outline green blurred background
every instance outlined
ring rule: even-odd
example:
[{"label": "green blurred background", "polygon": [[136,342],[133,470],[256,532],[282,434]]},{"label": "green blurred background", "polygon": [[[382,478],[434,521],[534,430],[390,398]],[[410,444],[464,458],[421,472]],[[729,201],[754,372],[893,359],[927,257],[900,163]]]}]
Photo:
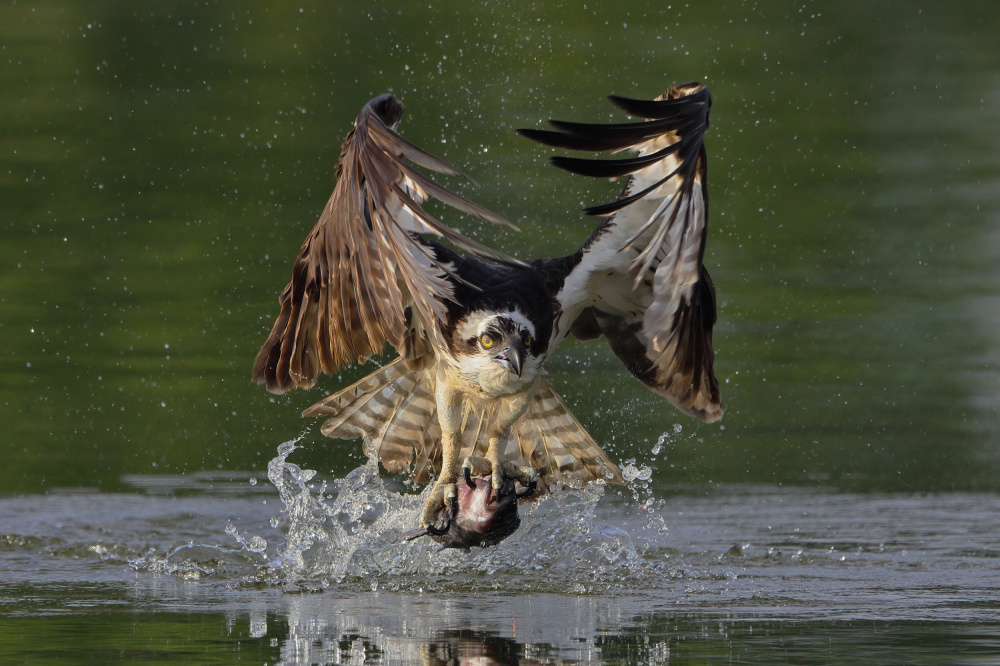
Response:
[{"label": "green blurred background", "polygon": [[[652,97],[674,83],[703,80],[715,95],[708,147],[712,207],[706,261],[718,289],[717,368],[728,413],[719,425],[699,426],[633,381],[602,342],[567,344],[547,364],[556,384],[593,434],[617,459],[652,465],[658,485],[718,482],[825,484],[864,490],[1000,489],[1000,251],[1000,15],[990,2],[714,2],[636,6],[594,2],[396,3],[354,2],[62,2],[6,3],[0,8],[0,400],[6,425],[0,435],[0,493],[30,493],[62,488],[124,489],[125,474],[179,474],[205,470],[262,470],[280,442],[306,432],[302,464],[341,475],[359,463],[359,445],[324,439],[299,411],[369,368],[325,379],[318,389],[275,398],[249,382],[251,364],[273,321],[292,260],[332,190],[335,159],[355,114],[371,96],[392,90],[408,105],[402,134],[469,172],[482,186],[447,183],[522,226],[522,234],[495,231],[446,211],[447,219],[470,234],[525,258],[573,252],[594,226],[578,209],[613,198],[619,186],[570,176],[547,166],[548,152],[513,133],[552,117],[592,121],[623,120],[603,98],[608,93]],[[677,422],[684,427],[656,456],[652,445]]]}]

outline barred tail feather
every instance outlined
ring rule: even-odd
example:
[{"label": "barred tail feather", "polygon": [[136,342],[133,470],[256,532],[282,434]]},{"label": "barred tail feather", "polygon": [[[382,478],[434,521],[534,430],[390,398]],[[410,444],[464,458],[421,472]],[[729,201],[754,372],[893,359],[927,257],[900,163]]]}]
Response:
[{"label": "barred tail feather", "polygon": [[[410,370],[398,359],[356,383],[320,401],[303,412],[304,417],[328,417],[322,427],[323,434],[330,437],[348,439],[368,438],[384,467],[391,472],[408,474],[417,482],[426,482],[439,472],[441,463],[441,431],[436,415],[433,374]],[[505,452],[505,458],[519,465],[530,465],[541,470],[545,484],[580,483],[600,479],[622,483],[621,472],[573,415],[546,377],[527,411],[515,424]],[[471,455],[483,456],[488,448],[496,409],[480,409],[466,402],[461,434],[462,442],[461,458]]]},{"label": "barred tail feather", "polygon": [[303,417],[328,416],[322,427],[323,434],[330,437],[348,439],[369,438],[379,458],[387,470],[396,473],[411,472],[420,459],[435,455],[440,461],[440,434],[435,413],[433,376],[429,373],[409,371],[400,358],[354,384],[328,397],[305,410]]},{"label": "barred tail feather", "polygon": [[547,378],[543,378],[542,383],[529,409],[514,426],[514,435],[508,445],[508,455],[515,459],[509,447],[517,445],[521,457],[541,471],[548,486],[565,482],[578,483],[601,479],[615,483],[623,483],[620,469],[608,456],[575,417]]}]

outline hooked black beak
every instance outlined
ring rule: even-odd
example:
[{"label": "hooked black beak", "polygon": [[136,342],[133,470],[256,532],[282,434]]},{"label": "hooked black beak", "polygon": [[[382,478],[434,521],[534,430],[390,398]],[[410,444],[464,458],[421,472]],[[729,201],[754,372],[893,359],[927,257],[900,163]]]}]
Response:
[{"label": "hooked black beak", "polygon": [[509,368],[513,372],[519,377],[521,377],[523,363],[526,351],[525,347],[521,340],[515,337],[510,340],[507,347],[501,353],[493,358],[497,360],[506,360]]}]

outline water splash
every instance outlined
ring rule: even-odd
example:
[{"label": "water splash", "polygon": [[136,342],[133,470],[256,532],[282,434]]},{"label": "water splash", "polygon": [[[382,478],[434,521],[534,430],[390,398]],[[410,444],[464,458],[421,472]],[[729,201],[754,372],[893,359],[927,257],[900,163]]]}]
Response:
[{"label": "water splash", "polygon": [[651,451],[654,456],[658,456],[662,451],[665,445],[669,446],[673,443],[672,440],[675,436],[679,436],[683,430],[683,427],[679,424],[674,424],[671,432],[663,432],[658,438]]},{"label": "water splash", "polygon": [[[585,487],[558,491],[521,507],[522,528],[498,546],[469,552],[443,551],[431,539],[404,540],[403,533],[414,528],[429,489],[418,495],[397,492],[381,477],[375,456],[343,478],[317,484],[314,473],[288,460],[299,447],[297,439],[278,446],[278,454],[268,465],[268,475],[284,507],[271,525],[282,529],[285,539],[276,545],[260,537],[229,532],[248,554],[262,559],[258,570],[243,582],[315,590],[338,584],[373,590],[437,590],[479,588],[595,592],[614,586],[639,584],[658,570],[646,556],[655,537],[666,532],[654,530],[653,539],[647,534],[652,503],[643,496],[639,513],[632,510],[633,523],[601,515],[611,499],[605,497],[605,483],[595,482]],[[635,499],[649,489],[649,474],[640,469],[629,481]]]},{"label": "water splash", "polygon": [[186,580],[197,580],[204,577],[227,579],[253,575],[257,570],[258,563],[253,560],[245,549],[234,549],[213,545],[189,543],[175,548],[164,556],[152,548],[141,555],[127,558],[127,563],[136,570],[169,575]]}]

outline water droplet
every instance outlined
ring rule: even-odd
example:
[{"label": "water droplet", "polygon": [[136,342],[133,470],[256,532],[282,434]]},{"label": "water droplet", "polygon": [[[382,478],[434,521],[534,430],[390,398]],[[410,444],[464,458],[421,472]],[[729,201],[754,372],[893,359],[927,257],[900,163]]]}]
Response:
[{"label": "water droplet", "polygon": [[246,545],[247,550],[257,553],[263,553],[266,549],[267,545],[267,541],[263,538],[259,536],[254,536],[247,540]]},{"label": "water droplet", "polygon": [[633,464],[627,464],[622,470],[622,475],[625,482],[630,483],[634,481],[648,481],[651,479],[652,469],[648,466],[637,467]]}]

